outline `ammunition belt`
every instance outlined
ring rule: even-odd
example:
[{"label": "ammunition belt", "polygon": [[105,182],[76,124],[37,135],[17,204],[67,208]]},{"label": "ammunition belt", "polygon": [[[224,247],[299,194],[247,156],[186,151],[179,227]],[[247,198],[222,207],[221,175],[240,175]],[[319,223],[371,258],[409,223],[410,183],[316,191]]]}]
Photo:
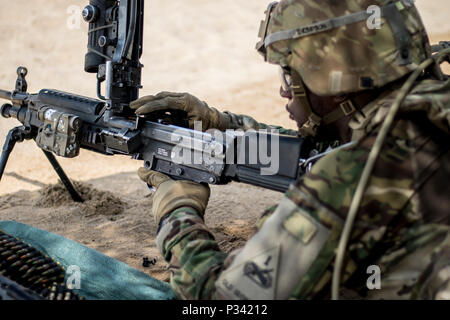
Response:
[{"label": "ammunition belt", "polygon": [[[64,279],[65,275],[64,267],[40,251],[18,239],[5,233],[0,230],[0,276],[1,276],[19,285],[14,287],[15,292],[18,287],[22,287],[36,296],[41,297],[47,300],[77,300],[81,299],[77,294],[70,289],[66,287]],[[7,290],[8,285],[0,286],[0,290]]]}]

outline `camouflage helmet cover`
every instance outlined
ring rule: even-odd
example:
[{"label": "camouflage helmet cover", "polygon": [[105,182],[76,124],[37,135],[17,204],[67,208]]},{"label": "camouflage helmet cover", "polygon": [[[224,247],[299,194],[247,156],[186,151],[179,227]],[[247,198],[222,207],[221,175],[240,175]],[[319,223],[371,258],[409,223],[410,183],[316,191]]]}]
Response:
[{"label": "camouflage helmet cover", "polygon": [[[297,71],[308,88],[317,95],[324,96],[355,92],[367,89],[381,87],[404,76],[412,71],[423,61],[431,55],[429,42],[424,26],[412,0],[393,1],[379,0],[327,0],[323,1],[303,0],[282,0],[274,8],[268,21],[265,39],[265,54],[268,62],[291,68]],[[369,28],[368,20],[371,16],[367,8],[376,5],[380,10],[381,23],[378,28]],[[361,18],[348,21],[349,15],[352,20],[355,16]],[[289,36],[285,37],[288,31]]]}]

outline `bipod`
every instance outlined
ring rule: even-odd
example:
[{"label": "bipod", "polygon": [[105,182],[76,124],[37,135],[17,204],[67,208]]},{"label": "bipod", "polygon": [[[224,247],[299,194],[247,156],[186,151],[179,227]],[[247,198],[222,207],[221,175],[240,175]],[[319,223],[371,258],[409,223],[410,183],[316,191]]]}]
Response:
[{"label": "bipod", "polygon": [[[1,181],[7,162],[12,151],[14,147],[17,142],[22,142],[29,136],[28,130],[23,126],[12,128],[8,133],[3,147],[2,152],[0,159],[0,181]],[[47,151],[43,150],[44,153],[52,166],[58,175],[61,181],[64,185],[75,202],[84,202],[80,194],[79,194],[53,154]]]}]

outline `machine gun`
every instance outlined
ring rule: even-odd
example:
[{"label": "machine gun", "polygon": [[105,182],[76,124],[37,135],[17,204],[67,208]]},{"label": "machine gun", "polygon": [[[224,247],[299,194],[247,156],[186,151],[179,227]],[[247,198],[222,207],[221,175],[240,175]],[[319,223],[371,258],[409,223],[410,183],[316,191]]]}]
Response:
[{"label": "machine gun", "polygon": [[[137,117],[129,106],[130,102],[136,100],[141,87],[141,71],[143,66],[140,62],[143,46],[144,0],[91,0],[82,13],[84,20],[89,23],[88,50],[85,59],[85,71],[97,74],[97,99],[51,89],[43,89],[37,94],[27,94],[26,68],[18,67],[16,86],[12,92],[0,90],[0,98],[11,101],[0,108],[2,117],[18,119],[23,125],[10,130],[0,160],[0,180],[15,143],[31,139],[41,148],[75,201],[83,201],[57,161],[54,155],[69,158],[77,157],[81,148],[107,155],[127,155],[139,160],[143,160],[146,167],[166,174],[175,179],[182,179],[211,184],[224,184],[234,181],[242,182],[278,191],[285,191],[298,176],[304,174],[314,161],[305,160],[310,156],[312,148],[308,141],[300,138],[261,132],[219,132],[209,133],[188,129],[187,115],[173,110],[156,113],[146,117]],[[277,171],[264,174],[268,169],[267,164],[252,145],[260,146],[266,144],[268,153],[281,155]],[[105,81],[105,95],[101,90]]]}]

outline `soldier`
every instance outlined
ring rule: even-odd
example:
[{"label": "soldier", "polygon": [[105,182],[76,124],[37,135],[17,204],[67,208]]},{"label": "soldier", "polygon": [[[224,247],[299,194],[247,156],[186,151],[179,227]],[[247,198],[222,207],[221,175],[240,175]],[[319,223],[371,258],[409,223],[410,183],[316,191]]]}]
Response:
[{"label": "soldier", "polygon": [[[258,46],[266,61],[280,66],[282,78],[281,95],[288,99],[287,109],[298,124],[298,135],[315,137],[316,141],[327,142],[338,139],[340,143],[355,141],[352,146],[334,151],[315,164],[312,170],[291,186],[277,207],[266,211],[257,224],[257,230],[244,247],[227,255],[221,251],[203,220],[210,193],[209,187],[186,181],[174,181],[165,175],[142,168],[138,172],[142,180],[157,188],[153,198],[152,212],[159,226],[157,241],[158,248],[170,265],[172,287],[182,299],[319,299],[338,298],[339,294],[347,298],[384,299],[450,299],[450,202],[449,198],[450,162],[448,135],[450,131],[450,81],[438,67],[443,58],[448,60],[448,51],[432,58],[428,37],[412,0],[392,1],[375,0],[343,1],[325,0],[320,3],[307,0],[283,0],[269,6],[260,34],[262,39]],[[248,116],[220,112],[189,94],[164,92],[154,96],[143,97],[132,105],[140,115],[163,109],[180,109],[188,112],[190,122],[201,120],[205,129],[214,128],[221,130],[232,128],[257,129],[267,127]],[[377,4],[382,16],[379,27],[371,28],[367,22],[367,8]],[[380,272],[381,283],[371,282],[371,272]]]}]

